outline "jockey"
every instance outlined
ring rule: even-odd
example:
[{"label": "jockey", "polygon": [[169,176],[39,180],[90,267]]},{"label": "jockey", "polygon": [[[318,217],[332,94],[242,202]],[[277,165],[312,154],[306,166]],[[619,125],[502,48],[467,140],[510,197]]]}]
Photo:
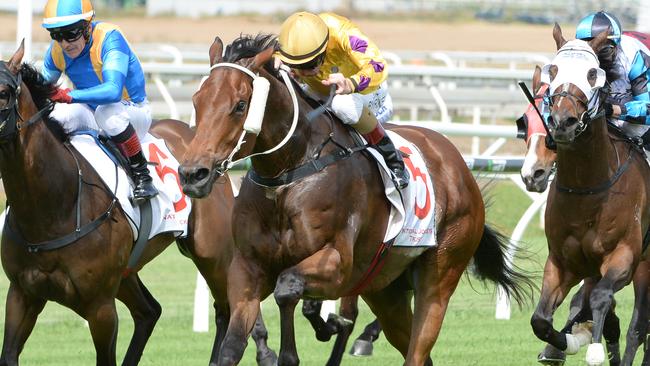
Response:
[{"label": "jockey", "polygon": [[60,122],[66,132],[88,129],[101,130],[117,145],[129,162],[134,183],[133,202],[138,205],[158,194],[152,182],[146,159],[141,150],[140,138],[145,136],[151,124],[151,113],[145,93],[145,80],[141,65],[119,28],[113,24],[93,21],[94,11],[90,0],[48,0],[44,10],[43,27],[49,31],[52,41],[44,56],[43,76],[49,81],[57,81],[64,72],[74,85],[74,90],[60,88],[51,98],[56,104],[51,116]]},{"label": "jockey", "polygon": [[[368,143],[380,152],[393,174],[393,179],[399,190],[407,186],[409,177],[400,153],[395,147],[383,128],[381,123],[388,121],[392,115],[392,100],[387,90],[387,66],[377,46],[348,19],[331,13],[325,13],[317,15],[306,12],[299,12],[292,15],[282,24],[279,36],[280,48],[278,58],[293,70],[293,74],[306,84],[312,93],[316,93],[322,99],[326,99],[330,85],[336,85],[336,94],[332,101],[332,111],[346,124],[351,125],[364,136]],[[338,67],[339,72],[331,72],[334,66]]]},{"label": "jockey", "polygon": [[613,123],[622,128],[630,135],[639,136],[646,132],[650,123],[650,93],[648,81],[650,70],[650,50],[636,38],[623,33],[620,23],[616,17],[604,11],[600,11],[588,15],[581,20],[576,29],[576,38],[587,41],[591,40],[599,34],[609,30],[608,43],[598,53],[601,68],[605,71],[610,88],[609,95],[605,103],[605,107],[607,115]]}]

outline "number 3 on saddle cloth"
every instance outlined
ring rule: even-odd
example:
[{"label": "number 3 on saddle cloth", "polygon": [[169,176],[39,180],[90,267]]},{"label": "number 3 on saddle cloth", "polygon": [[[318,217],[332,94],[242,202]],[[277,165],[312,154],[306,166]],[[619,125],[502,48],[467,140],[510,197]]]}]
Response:
[{"label": "number 3 on saddle cloth", "polygon": [[[154,186],[158,189],[159,194],[151,199],[152,215],[152,224],[148,239],[164,232],[174,232],[176,236],[185,237],[187,233],[188,218],[191,210],[191,201],[182,191],[177,171],[179,163],[169,150],[164,141],[147,134],[145,138],[141,140],[142,150],[147,160],[155,165],[148,165]],[[70,138],[72,144],[99,174],[106,185],[118,199],[121,207],[129,219],[134,235],[134,239],[138,237],[140,222],[140,208],[132,205],[129,199],[132,194],[132,188],[126,173],[121,167],[117,168],[112,156],[100,146],[95,133],[78,132]]]},{"label": "number 3 on saddle cloth", "polygon": [[384,240],[385,244],[394,238],[392,245],[397,246],[426,248],[436,246],[435,199],[433,183],[419,150],[411,143],[392,131],[387,131],[396,148],[404,153],[404,163],[410,174],[410,180],[408,186],[400,192],[393,184],[389,170],[380,154],[373,149],[368,149],[378,162],[384,184],[386,196],[391,204],[391,210]]}]

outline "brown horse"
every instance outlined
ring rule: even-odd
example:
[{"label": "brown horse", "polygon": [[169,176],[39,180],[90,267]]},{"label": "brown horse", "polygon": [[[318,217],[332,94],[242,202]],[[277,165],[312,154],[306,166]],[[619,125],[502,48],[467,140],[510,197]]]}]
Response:
[{"label": "brown horse", "polygon": [[[7,294],[4,336],[0,365],[17,365],[19,355],[47,301],[55,301],[71,309],[88,321],[96,352],[96,365],[116,365],[115,345],[118,327],[115,297],[125,303],[135,321],[135,329],[122,365],[136,365],[161,313],[161,307],[140,280],[136,272],[174,241],[174,234],[161,234],[150,240],[136,267],[128,276],[122,278],[133,246],[133,234],[125,215],[99,177],[85,159],[68,143],[58,123],[47,118],[52,107],[49,98],[56,86],[45,82],[36,70],[28,64],[21,64],[23,49],[22,45],[8,62],[0,62],[0,169],[10,209],[4,227],[1,245],[2,266],[11,283]],[[232,255],[231,218],[228,213],[233,204],[233,195],[229,184],[218,184],[206,201],[196,201],[191,215],[188,238],[181,241],[207,281],[217,301],[217,321],[221,326],[223,336],[228,317],[225,274]],[[175,153],[182,153],[194,134],[179,122],[168,121],[158,125],[153,129],[168,142]],[[214,358],[219,337],[215,337]]]},{"label": "brown horse", "polygon": [[[605,354],[601,344],[607,314],[612,310],[614,293],[638,276],[648,276],[647,270],[637,266],[642,258],[643,237],[648,228],[650,211],[648,204],[649,189],[647,183],[639,190],[639,182],[648,182],[650,172],[641,150],[626,139],[609,132],[599,100],[605,97],[599,87],[604,73],[598,69],[597,52],[606,40],[607,31],[589,42],[574,41],[561,50],[567,42],[562,36],[560,28],[556,23],[553,34],[559,51],[553,64],[547,67],[551,106],[549,127],[557,146],[557,176],[550,188],[546,216],[546,234],[550,251],[545,268],[543,285],[539,303],[531,321],[534,332],[539,338],[568,353],[575,353],[581,345],[591,342],[587,354],[587,363],[598,365],[604,362]],[[594,287],[587,292],[589,309],[593,323],[591,336],[583,331],[576,337],[553,330],[552,315],[571,288],[583,279],[592,279]],[[635,336],[637,342],[645,333],[647,320],[634,318],[647,312],[647,298],[638,293],[633,320],[643,332]],[[634,289],[647,292],[648,281],[644,284]],[[632,325],[627,337],[629,342],[633,330]]]},{"label": "brown horse", "polygon": [[[280,82],[270,62],[277,45],[274,37],[261,35],[257,37],[241,37],[228,46],[222,58],[222,42],[217,38],[209,51],[212,69],[208,78],[193,98],[197,113],[197,134],[185,155],[179,171],[185,192],[195,198],[209,195],[213,182],[231,166],[234,159],[252,156],[252,168],[243,183],[234,207],[233,225],[236,247],[229,273],[229,299],[232,315],[217,365],[233,365],[240,361],[262,299],[273,292],[281,313],[281,338],[280,365],[297,365],[299,361],[294,338],[293,310],[301,298],[337,298],[359,292],[379,320],[388,340],[405,358],[407,365],[432,364],[429,354],[438,336],[448,302],[472,257],[479,275],[500,284],[518,301],[526,299],[524,284],[533,285],[528,278],[508,266],[504,251],[506,241],[484,223],[485,210],[480,190],[460,154],[450,142],[439,134],[423,128],[399,127],[394,130],[417,145],[423,155],[436,189],[437,247],[417,249],[394,247],[383,258],[381,270],[364,289],[359,284],[382,255],[379,251],[386,228],[389,208],[376,164],[363,153],[355,153],[355,143],[345,126],[322,114],[309,123],[305,114],[314,108],[301,96],[295,97],[295,86],[284,71]],[[261,107],[250,102],[253,92],[250,75],[268,79],[270,89],[259,136],[244,132],[243,127],[250,108]],[[415,292],[415,309],[411,310],[411,294]],[[260,178],[276,184],[259,185]],[[411,172],[423,179],[423,171]],[[291,179],[296,173],[301,179]]]},{"label": "brown horse", "polygon": [[[619,320],[612,305],[605,319],[603,334],[609,357],[610,365],[631,365],[639,345],[645,343],[646,338],[649,307],[648,297],[650,286],[650,258],[645,257],[639,264],[633,278],[635,298],[633,314],[628,328],[626,346],[622,364],[620,356],[619,343],[620,331]],[[548,185],[550,174],[554,169],[556,154],[555,150],[547,148],[547,133],[542,125],[542,121],[534,110],[529,108],[525,115],[518,122],[518,126],[527,146],[524,162],[521,172],[522,179],[529,191],[543,192]],[[591,320],[591,312],[589,308],[589,294],[598,278],[589,278],[576,294],[572,297],[569,320],[561,332],[570,332],[573,323]],[[565,353],[548,344],[537,359],[541,362],[548,365],[560,365],[564,363]],[[546,90],[543,86],[541,80],[541,68],[537,66],[533,75],[532,89],[535,95],[538,111],[542,108],[542,98]],[[650,363],[650,353],[644,352],[643,364]]]}]

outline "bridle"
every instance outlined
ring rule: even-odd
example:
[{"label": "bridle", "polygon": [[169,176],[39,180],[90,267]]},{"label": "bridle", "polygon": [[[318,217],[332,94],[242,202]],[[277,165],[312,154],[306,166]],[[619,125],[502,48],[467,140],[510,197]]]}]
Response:
[{"label": "bridle", "polygon": [[[221,177],[236,164],[241,161],[256,156],[268,154],[275,152],[285,145],[293,135],[297,125],[299,116],[299,111],[298,102],[294,88],[288,73],[289,69],[283,65],[279,71],[288,89],[292,99],[293,105],[293,114],[292,125],[283,139],[275,146],[265,151],[251,154],[233,161],[235,155],[246,141],[244,140],[245,134],[251,132],[257,134],[259,131],[259,127],[264,116],[264,110],[263,106],[253,106],[255,98],[255,86],[257,79],[266,79],[256,74],[249,69],[239,64],[223,62],[215,64],[210,68],[210,72],[215,69],[221,67],[227,67],[235,69],[245,73],[253,79],[253,97],[251,97],[251,103],[249,106],[249,115],[252,113],[252,109],[257,107],[257,111],[255,116],[247,116],[243,130],[237,143],[226,159],[222,161],[220,165],[214,168],[216,173]],[[256,124],[259,126],[253,130],[247,130],[246,125],[248,124],[251,117],[259,120]],[[266,101],[266,97],[264,97],[264,104]],[[267,88],[266,93],[269,93]]]},{"label": "bridle", "polygon": [[[592,121],[601,117],[605,114],[605,110],[601,108],[603,98],[600,97],[602,93],[606,93],[608,89],[604,87],[593,93],[590,99],[585,99],[580,96],[573,93],[568,90],[568,84],[563,84],[562,91],[550,94],[545,96],[545,101],[551,109],[553,107],[555,98],[568,98],[571,102],[576,115],[578,115],[578,105],[580,104],[584,107],[585,111],[583,111],[578,119],[578,124],[575,130],[575,137],[577,137],[583,133],[591,123]],[[550,115],[548,119],[549,129],[557,129],[558,125]]]},{"label": "bridle", "polygon": [[25,122],[19,112],[19,105],[18,101],[21,91],[22,77],[20,71],[15,75],[10,71],[5,61],[0,61],[0,85],[8,85],[10,94],[9,101],[6,106],[0,109],[0,143],[5,143],[11,141],[22,128],[27,127],[40,120],[50,112],[53,106],[51,103],[46,105]]}]

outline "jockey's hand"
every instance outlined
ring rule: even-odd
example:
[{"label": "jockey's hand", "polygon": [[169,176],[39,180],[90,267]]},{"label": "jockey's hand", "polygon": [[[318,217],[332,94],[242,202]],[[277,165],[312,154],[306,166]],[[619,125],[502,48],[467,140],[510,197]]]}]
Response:
[{"label": "jockey's hand", "polygon": [[607,117],[617,118],[620,117],[621,113],[621,108],[619,105],[608,103],[606,102],[604,105],[605,113]]},{"label": "jockey's hand", "polygon": [[334,73],[330,74],[328,79],[322,81],[322,84],[326,86],[336,85],[336,94],[351,94],[354,90],[354,86],[351,80],[347,78],[341,73]]},{"label": "jockey's hand", "polygon": [[50,97],[51,101],[53,102],[64,103],[68,103],[66,104],[72,103],[72,98],[69,94],[71,90],[72,89],[66,88],[57,88],[56,92]]}]

